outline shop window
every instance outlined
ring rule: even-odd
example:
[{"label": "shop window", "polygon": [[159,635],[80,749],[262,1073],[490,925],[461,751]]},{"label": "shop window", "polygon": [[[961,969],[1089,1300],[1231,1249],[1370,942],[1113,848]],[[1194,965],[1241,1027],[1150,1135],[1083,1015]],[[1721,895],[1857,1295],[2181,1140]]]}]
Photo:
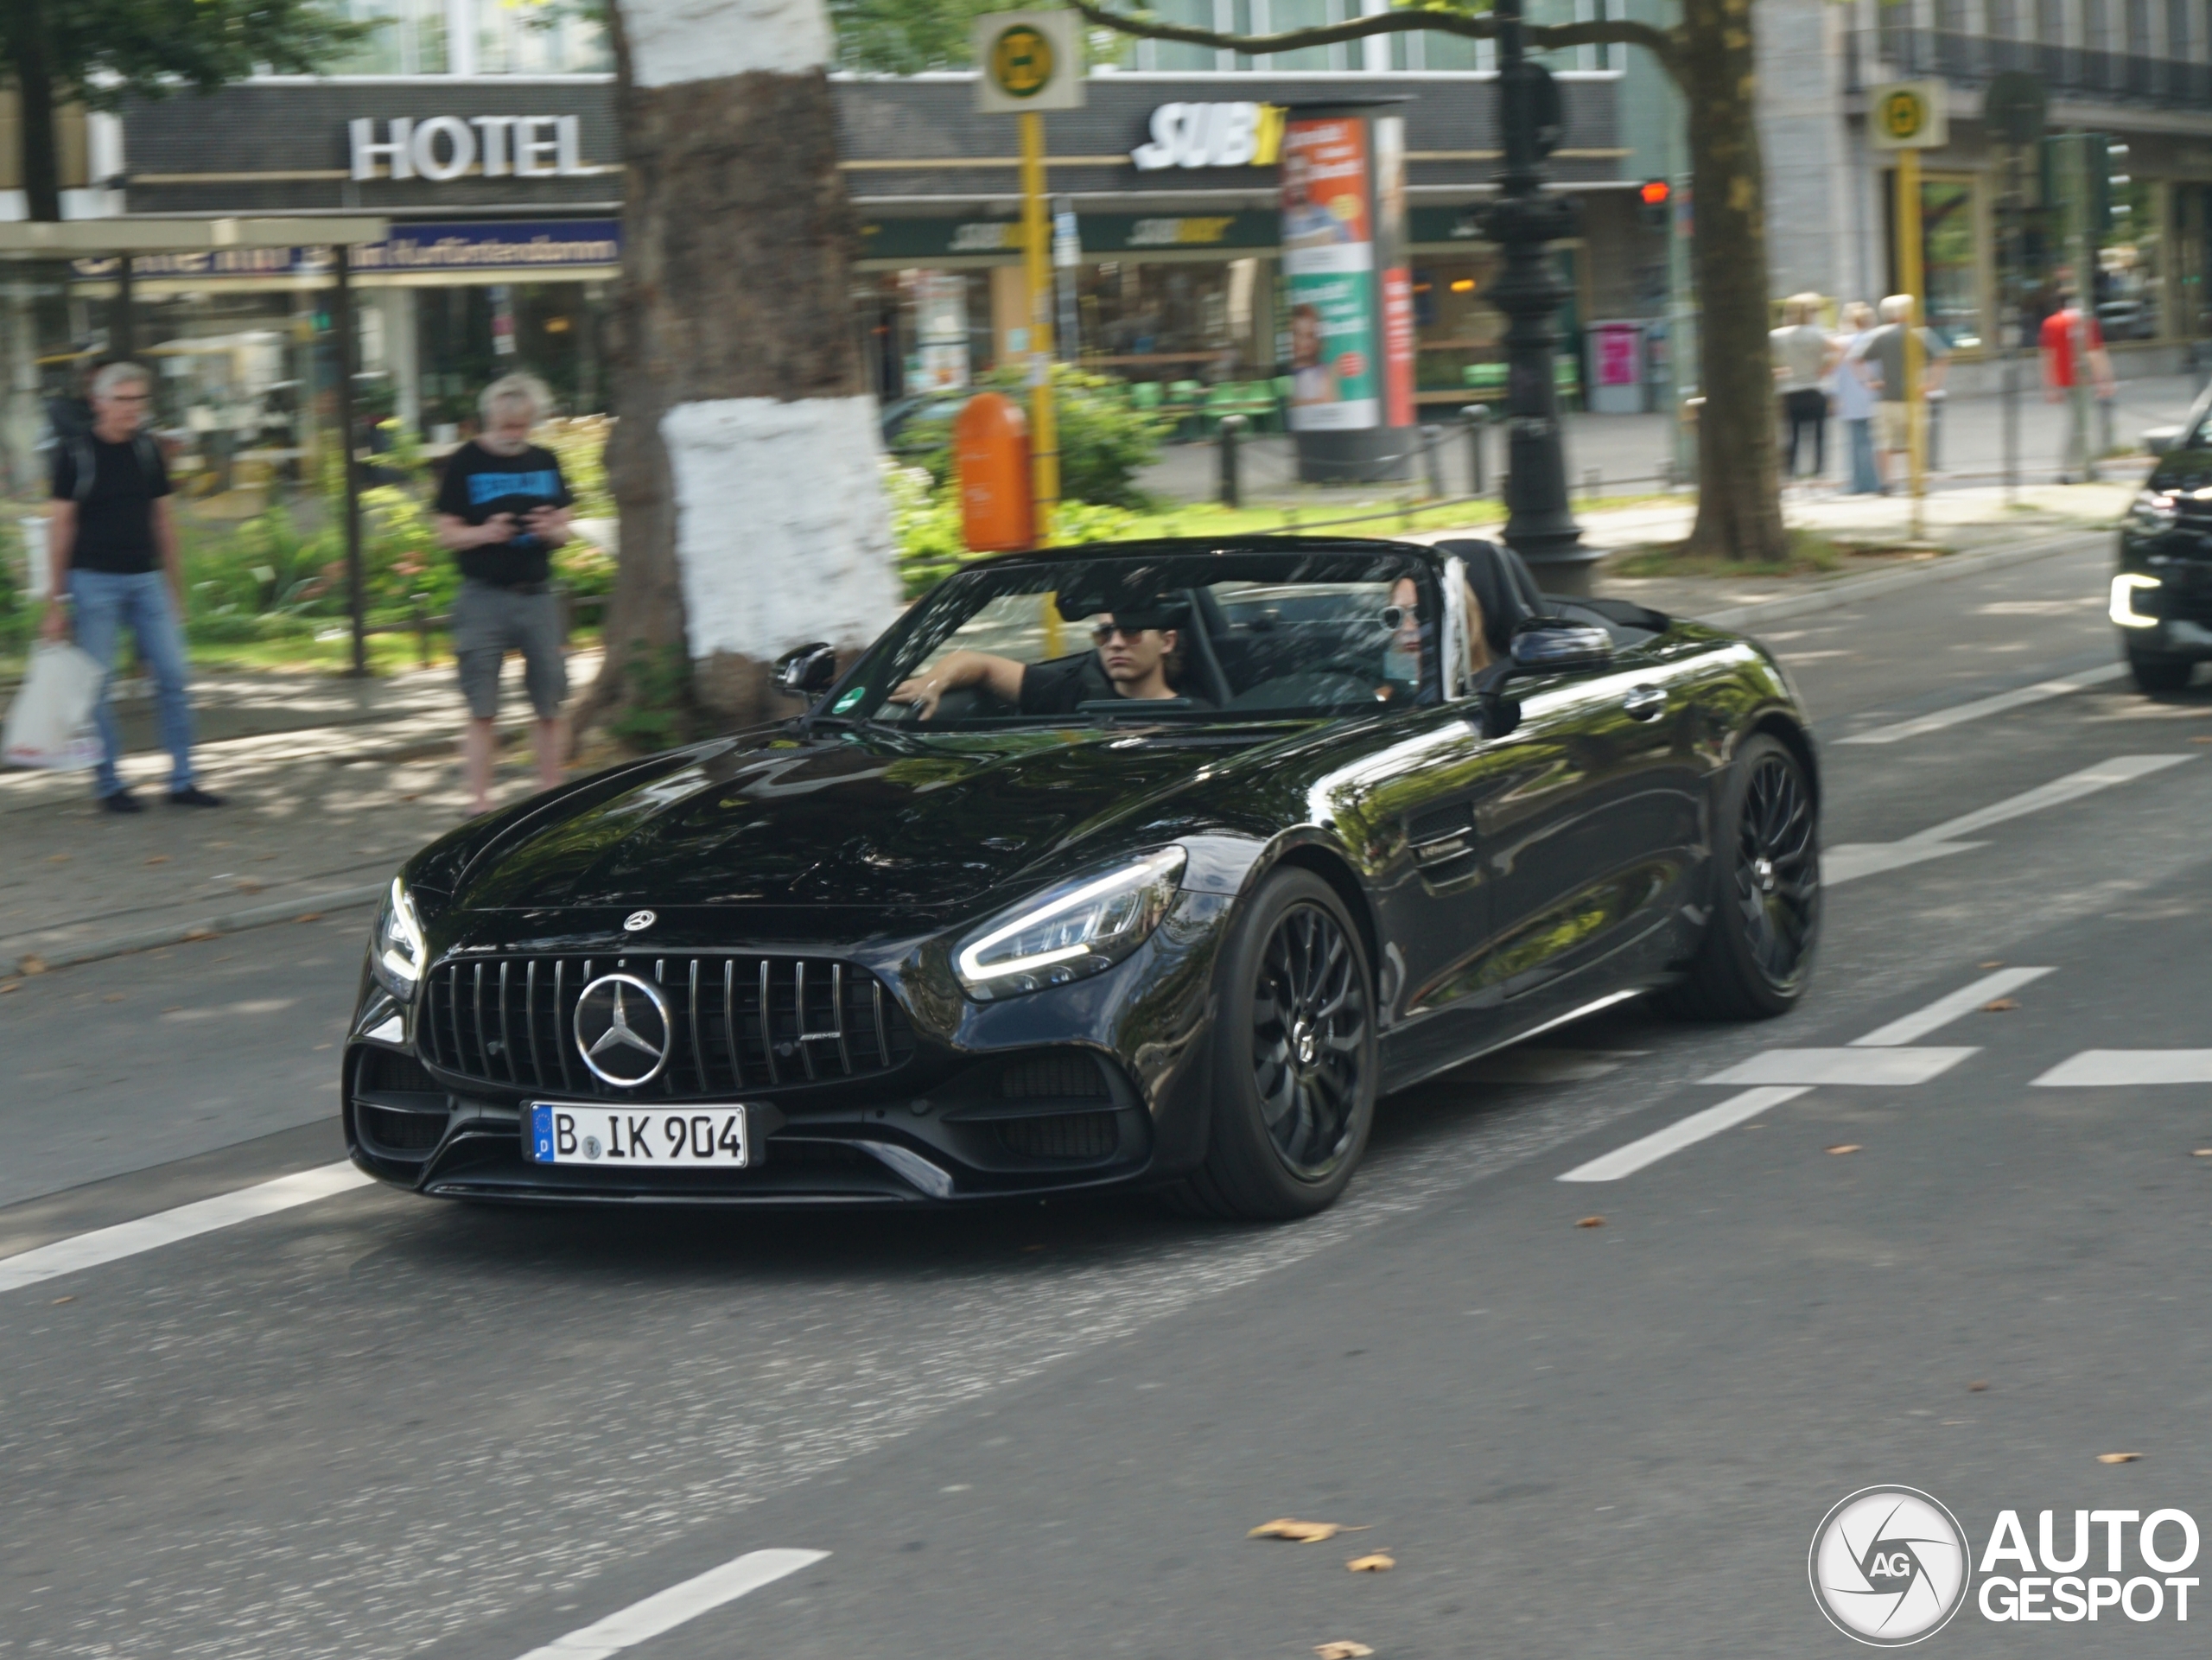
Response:
[{"label": "shop window", "polygon": [[[1267,32],[1278,33],[1321,26],[1344,20],[1348,11],[1357,16],[1357,6],[1348,7],[1344,0],[1266,0]],[[1264,67],[1273,71],[1325,71],[1344,67],[1341,48],[1319,47],[1270,55]]]},{"label": "shop window", "polygon": [[2212,270],[2212,248],[2208,248],[2208,226],[2212,225],[2212,188],[2191,182],[2172,186],[2174,301],[2176,308],[2173,334],[2191,339],[2212,336],[2212,289],[2207,283],[2208,270]]},{"label": "shop window", "polygon": [[2163,268],[2165,251],[2156,186],[2148,181],[2135,181],[2115,193],[2112,205],[2113,223],[2099,251],[2096,293],[2100,324],[2107,340],[2157,340],[2164,334]]},{"label": "shop window", "polygon": [[371,25],[369,33],[348,54],[330,66],[328,73],[358,74],[415,74],[447,73],[448,66],[445,0],[347,0],[338,10],[350,21]]},{"label": "shop window", "polygon": [[1077,296],[1083,355],[1086,363],[1132,380],[1225,379],[1268,372],[1276,361],[1273,324],[1264,309],[1273,287],[1262,282],[1261,259],[1249,258],[1203,263],[1146,264],[1109,262],[1077,267]]},{"label": "shop window", "polygon": [[[1139,68],[1160,72],[1211,72],[1219,67],[1219,54],[1214,48],[1167,41],[1149,41],[1140,43],[1137,60]],[[1218,27],[1214,0],[1157,0],[1151,11],[1160,22],[1211,29]]]},{"label": "shop window", "polygon": [[1964,181],[1924,181],[1922,187],[1923,274],[1927,319],[1955,348],[1978,348],[1983,341],[1974,186]]},{"label": "shop window", "polygon": [[595,6],[588,0],[477,0],[479,71],[492,73],[563,73],[608,72],[613,67],[611,48]]}]

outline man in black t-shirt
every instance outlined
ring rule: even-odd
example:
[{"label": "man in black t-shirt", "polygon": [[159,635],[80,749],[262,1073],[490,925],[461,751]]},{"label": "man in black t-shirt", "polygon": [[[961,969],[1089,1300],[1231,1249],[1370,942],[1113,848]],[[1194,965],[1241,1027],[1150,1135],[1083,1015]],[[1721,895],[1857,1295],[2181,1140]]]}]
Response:
[{"label": "man in black t-shirt", "polygon": [[950,653],[923,674],[907,679],[888,694],[889,701],[918,705],[920,720],[933,719],[942,696],[957,688],[982,686],[1000,702],[1026,715],[1073,714],[1083,703],[1110,699],[1160,700],[1186,696],[1173,683],[1181,671],[1179,616],[1173,611],[1124,608],[1096,622],[1091,631],[1098,649],[1093,653],[1033,665],[989,653],[960,651]]},{"label": "man in black t-shirt", "polygon": [[119,778],[120,737],[108,699],[116,644],[127,627],[156,685],[160,736],[172,760],[168,799],[179,806],[213,807],[220,800],[197,787],[191,760],[192,725],[181,620],[184,613],[182,571],[164,463],[158,445],[143,429],[154,385],[147,371],[137,364],[118,361],[101,369],[92,385],[92,423],[89,430],[55,435],[48,536],[53,594],[41,628],[46,639],[58,641],[71,637],[106,670],[94,715],[103,751],[94,773],[95,793],[105,811],[130,814],[142,809]]},{"label": "man in black t-shirt", "polygon": [[564,747],[560,715],[567,688],[558,601],[550,587],[550,554],[569,539],[570,496],[555,455],[530,442],[531,429],[549,410],[546,388],[532,376],[512,373],[486,387],[479,402],[484,430],[449,459],[434,506],[440,539],[456,554],[463,581],[453,608],[453,633],[460,680],[470,712],[462,749],[474,811],[488,811],[499,674],[505,651],[518,649],[524,658],[526,689],[536,714],[536,750],[540,788],[560,783]]}]

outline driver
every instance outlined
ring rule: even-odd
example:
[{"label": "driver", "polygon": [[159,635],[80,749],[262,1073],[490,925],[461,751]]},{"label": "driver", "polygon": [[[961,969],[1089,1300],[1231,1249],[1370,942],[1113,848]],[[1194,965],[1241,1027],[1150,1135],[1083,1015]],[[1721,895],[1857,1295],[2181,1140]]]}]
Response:
[{"label": "driver", "polygon": [[1045,664],[1027,665],[1009,658],[964,650],[950,652],[923,674],[908,678],[888,693],[888,701],[916,705],[920,720],[933,720],[943,695],[959,687],[980,687],[1023,715],[1073,714],[1083,703],[1109,699],[1160,700],[1181,697],[1210,709],[1211,703],[1175,689],[1183,668],[1179,619],[1173,611],[1125,608],[1098,619],[1092,630],[1097,650],[1093,653]]}]

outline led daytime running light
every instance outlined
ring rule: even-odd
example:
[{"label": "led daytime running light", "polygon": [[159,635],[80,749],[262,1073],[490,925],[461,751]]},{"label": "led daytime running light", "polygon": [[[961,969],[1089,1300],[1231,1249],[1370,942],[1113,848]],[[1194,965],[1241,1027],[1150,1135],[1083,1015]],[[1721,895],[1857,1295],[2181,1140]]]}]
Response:
[{"label": "led daytime running light", "polygon": [[409,989],[419,980],[427,952],[426,944],[411,901],[398,878],[394,878],[389,895],[385,921],[378,943],[381,966],[392,979]]},{"label": "led daytime running light", "polygon": [[2133,599],[2136,592],[2158,588],[2164,585],[2159,578],[2138,573],[2121,573],[2113,577],[2111,583],[2108,614],[2116,626],[2129,628],[2147,628],[2157,626],[2158,619],[2140,614],[2133,608]]},{"label": "led daytime running light", "polygon": [[1173,883],[1187,857],[1181,848],[1172,848],[1108,874],[1014,917],[959,949],[954,964],[962,980],[978,990],[1018,976],[1035,976],[1058,965],[1095,957],[1099,945],[1116,936],[1102,936],[1093,928],[1084,927],[1082,938],[1063,945],[999,961],[987,960],[992,949],[1053,920],[1125,894],[1135,894],[1155,883]]}]

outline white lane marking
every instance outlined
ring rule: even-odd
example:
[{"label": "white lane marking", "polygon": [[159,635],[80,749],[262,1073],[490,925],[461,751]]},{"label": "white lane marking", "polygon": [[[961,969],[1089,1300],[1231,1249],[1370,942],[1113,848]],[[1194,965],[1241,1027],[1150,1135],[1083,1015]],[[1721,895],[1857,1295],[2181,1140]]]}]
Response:
[{"label": "white lane marking", "polygon": [[369,1185],[372,1179],[347,1161],[339,1161],[56,1242],[0,1260],[0,1293],[27,1287],[63,1275],[104,1264]]},{"label": "white lane marking", "polygon": [[1983,977],[1916,1012],[1897,1019],[1853,1041],[1853,1048],[1891,1047],[1908,1044],[2054,970],[2047,967],[2019,967],[2003,970]]},{"label": "white lane marking", "polygon": [[2031,1081],[2034,1087],[2103,1087],[2161,1084],[2212,1084],[2212,1050],[2091,1050],[2080,1053]]},{"label": "white lane marking", "polygon": [[1962,839],[1993,825],[2080,798],[2193,760],[2192,754],[2119,755],[2037,787],[1943,823],[1892,843],[1841,843],[1823,852],[1821,875],[1824,885],[1831,887],[1866,875],[1967,850]]},{"label": "white lane marking", "polygon": [[1763,1111],[1826,1084],[1907,1086],[1928,1081],[1979,1051],[1973,1047],[1904,1049],[1899,1046],[1957,1018],[1995,995],[2052,971],[2044,968],[2019,968],[1990,975],[1915,1012],[1880,1027],[1843,1049],[1770,1050],[1700,1081],[1708,1084],[1753,1084],[1729,1099],[1567,1172],[1556,1180],[1578,1182],[1618,1180]]},{"label": "white lane marking", "polygon": [[1920,1084],[1940,1075],[1980,1050],[1974,1047],[1868,1048],[1770,1049],[1699,1081],[1707,1084],[1734,1085],[1783,1084],[1898,1087]]},{"label": "white lane marking", "polygon": [[1885,744],[1909,739],[2110,682],[2128,672],[2125,665],[2116,663],[2023,687],[1839,739],[1839,744]]},{"label": "white lane marking", "polygon": [[658,1636],[774,1581],[827,1558],[828,1551],[773,1548],[749,1552],[528,1652],[520,1660],[601,1660]]},{"label": "white lane marking", "polygon": [[1675,1152],[1718,1134],[1765,1110],[1808,1092],[1808,1086],[1753,1088],[1565,1173],[1556,1180],[1570,1182],[1609,1181],[1622,1179]]}]

